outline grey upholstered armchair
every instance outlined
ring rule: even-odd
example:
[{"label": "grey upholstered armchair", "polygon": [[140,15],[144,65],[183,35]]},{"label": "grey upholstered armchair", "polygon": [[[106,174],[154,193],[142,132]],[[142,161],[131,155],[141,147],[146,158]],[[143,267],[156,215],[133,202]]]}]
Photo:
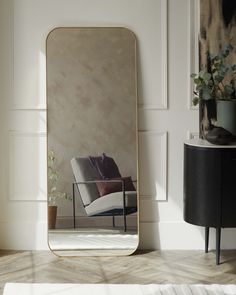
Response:
[{"label": "grey upholstered armchair", "polygon": [[[100,176],[94,168],[90,162],[89,158],[78,157],[71,160],[71,164],[75,180],[73,183],[73,213],[74,229],[75,227],[76,216],[75,211],[75,190],[77,189],[83,205],[87,216],[113,216],[113,227],[115,223],[115,216],[119,216],[123,215],[124,221],[124,232],[127,228],[126,219],[126,215],[134,213],[137,211],[137,194],[135,190],[131,191],[125,191],[125,183],[123,179],[100,179]],[[96,183],[100,182],[120,182],[121,184],[122,190],[116,192],[110,193],[101,197],[98,190]]]}]

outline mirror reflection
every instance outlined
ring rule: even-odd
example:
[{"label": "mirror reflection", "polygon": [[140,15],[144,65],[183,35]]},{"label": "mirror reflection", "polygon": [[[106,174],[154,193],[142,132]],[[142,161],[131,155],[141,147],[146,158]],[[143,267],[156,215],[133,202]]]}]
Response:
[{"label": "mirror reflection", "polygon": [[57,254],[62,255],[124,255],[132,253],[138,247],[137,202],[138,188],[137,165],[137,118],[136,41],[132,32],[124,28],[58,28],[49,33],[47,40],[47,87],[48,161],[48,239],[50,248]]}]

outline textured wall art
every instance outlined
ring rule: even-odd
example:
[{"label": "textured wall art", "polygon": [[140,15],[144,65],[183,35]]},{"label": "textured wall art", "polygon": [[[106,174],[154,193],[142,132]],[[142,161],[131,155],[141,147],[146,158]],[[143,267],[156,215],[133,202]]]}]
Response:
[{"label": "textured wall art", "polygon": [[[200,24],[199,43],[200,65],[201,66],[206,64],[206,52],[208,51],[212,53],[217,54],[225,45],[230,44],[236,49],[236,0],[200,0]],[[236,63],[236,54],[232,54],[230,62]]]},{"label": "textured wall art", "polygon": [[[235,87],[233,72],[225,68],[225,71],[220,65],[222,62],[222,66],[236,63],[236,0],[200,0],[200,11],[199,46],[199,63],[200,69],[207,69],[207,72],[216,77],[211,81],[214,87],[210,87],[210,99],[200,101],[200,123],[199,127],[200,131],[200,137],[205,138],[207,133],[215,128],[216,126],[221,127],[234,134],[234,133],[224,118],[228,116],[228,112],[222,116],[221,114],[220,107],[221,100],[225,100],[230,99],[227,95],[227,87],[231,87],[232,91],[230,97],[234,99]],[[226,45],[233,50],[229,50],[230,54],[225,55]],[[224,109],[230,105],[227,101],[227,104],[223,101]],[[217,55],[217,59],[213,61],[212,57]],[[218,93],[222,93],[221,97],[219,97]]]}]

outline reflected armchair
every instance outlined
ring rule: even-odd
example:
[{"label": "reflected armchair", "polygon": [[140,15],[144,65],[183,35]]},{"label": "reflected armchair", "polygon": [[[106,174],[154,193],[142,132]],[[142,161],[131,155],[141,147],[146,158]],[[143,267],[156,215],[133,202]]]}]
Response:
[{"label": "reflected armchair", "polygon": [[[81,157],[71,159],[71,165],[75,180],[72,185],[73,191],[73,224],[75,229],[76,224],[75,203],[75,193],[76,189],[80,197],[86,213],[89,217],[96,216],[113,216],[113,227],[115,224],[115,216],[123,216],[124,224],[124,232],[127,228],[126,216],[133,213],[137,212],[137,191],[125,191],[125,179],[99,179],[101,178],[90,162],[89,158]],[[121,191],[119,191],[100,196],[96,183],[121,183]]]}]

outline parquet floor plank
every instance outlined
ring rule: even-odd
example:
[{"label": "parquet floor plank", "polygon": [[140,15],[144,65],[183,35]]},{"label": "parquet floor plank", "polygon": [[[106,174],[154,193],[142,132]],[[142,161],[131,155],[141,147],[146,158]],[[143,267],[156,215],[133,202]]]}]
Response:
[{"label": "parquet floor plank", "polygon": [[175,283],[179,284],[183,283],[190,284],[202,283],[207,284],[236,284],[236,251],[222,251],[221,259],[222,264],[218,266],[215,265],[215,254],[213,251],[207,254],[202,251],[140,251],[131,256],[117,257],[67,257],[59,258],[49,251],[0,251],[0,294],[2,294],[5,282],[42,283],[99,283],[128,284],[148,284],[155,283],[164,284]]}]

